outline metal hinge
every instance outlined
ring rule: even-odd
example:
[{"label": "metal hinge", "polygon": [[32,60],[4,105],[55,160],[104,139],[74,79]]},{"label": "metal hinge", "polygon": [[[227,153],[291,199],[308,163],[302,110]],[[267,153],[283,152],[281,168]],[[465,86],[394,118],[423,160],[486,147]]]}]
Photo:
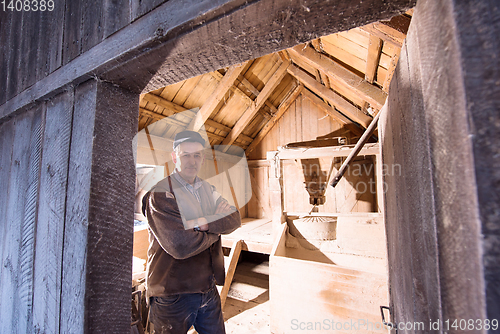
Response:
[{"label": "metal hinge", "polygon": [[390,319],[392,320],[393,318],[392,313],[390,307],[384,306],[380,306],[380,307],[382,322],[383,325],[386,326],[392,330],[393,329],[395,329],[396,334],[398,333],[397,328],[392,322],[387,322],[385,318],[384,309],[388,310]]}]

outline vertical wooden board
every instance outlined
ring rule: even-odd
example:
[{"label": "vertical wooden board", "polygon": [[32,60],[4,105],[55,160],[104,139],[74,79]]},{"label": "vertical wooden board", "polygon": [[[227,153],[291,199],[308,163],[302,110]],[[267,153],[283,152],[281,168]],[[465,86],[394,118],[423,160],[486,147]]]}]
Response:
[{"label": "vertical wooden board", "polygon": [[[384,201],[385,205],[388,249],[389,273],[391,296],[391,306],[395,322],[414,321],[414,294],[412,272],[412,261],[410,228],[409,223],[406,199],[407,193],[403,172],[402,177],[394,177],[390,175],[384,175],[384,181],[387,185]],[[383,163],[389,167],[402,162],[399,158],[403,156],[401,144],[402,129],[401,116],[388,118],[384,116],[385,123],[383,127],[383,138],[382,147]],[[407,71],[408,67],[406,49],[403,50],[401,64],[395,74],[395,81],[393,90],[399,94],[390,94],[388,103],[392,104],[389,110],[404,108],[401,103],[410,103],[411,99],[408,95],[409,85],[405,84],[409,79]]]},{"label": "vertical wooden board", "polygon": [[87,239],[85,332],[94,333],[125,333],[130,331],[130,301],[132,269],[135,174],[133,151],[133,139],[136,134],[137,125],[139,96],[105,82],[97,82],[96,111],[92,158],[92,171],[90,193],[88,234]]},{"label": "vertical wooden board", "polygon": [[311,104],[308,99],[304,99],[302,96],[301,106],[302,105],[301,111],[302,117],[302,127],[303,141],[306,141],[314,139],[311,135],[310,130],[311,126],[311,122],[310,107]]},{"label": "vertical wooden board", "polygon": [[280,126],[282,131],[280,131],[283,135],[281,141],[281,145],[285,145],[292,142],[292,135],[290,131],[291,123],[290,115],[287,110],[284,115],[285,116],[281,118],[281,126]]},{"label": "vertical wooden board", "polygon": [[[54,71],[62,65],[63,41],[63,36],[65,17],[65,4],[55,1],[54,11],[37,12],[40,17],[40,25],[39,44],[37,58],[37,73],[36,77],[38,81]],[[78,21],[75,20],[74,24],[79,26]]]},{"label": "vertical wooden board", "polygon": [[[422,111],[424,107],[422,86],[421,63],[417,33],[413,29],[404,44],[407,62],[412,65],[398,70],[402,72],[408,68],[408,79],[411,83],[410,105],[405,105],[400,109],[402,113],[401,122],[407,125],[400,139],[403,146],[412,148],[403,150],[402,165],[399,169],[395,169],[390,172],[395,179],[400,177],[401,170],[412,170],[412,173],[408,173],[406,188],[415,190],[408,193],[408,198],[405,202],[413,204],[406,208],[408,212],[409,223],[412,228],[410,232],[412,254],[415,258],[412,262],[413,282],[415,294],[415,319],[439,319],[443,317],[440,311],[440,301],[434,297],[440,294],[439,284],[440,280],[438,262],[438,253],[435,206],[432,200],[432,176],[431,149],[428,141],[420,139],[429,136],[425,115]],[[411,117],[411,126],[406,120]],[[417,25],[421,19],[417,17]],[[415,169],[415,165],[420,167]]]},{"label": "vertical wooden board", "polygon": [[157,7],[165,2],[169,1],[167,0],[158,0],[146,1],[136,0],[132,0],[130,1],[131,11],[131,20],[133,21]]},{"label": "vertical wooden board", "polygon": [[302,99],[301,95],[292,103],[291,108],[293,105],[295,121],[294,119],[296,130],[296,140],[299,142],[303,140],[302,128],[301,107],[301,103]]},{"label": "vertical wooden board", "polygon": [[85,296],[86,262],[90,186],[91,178],[92,152],[96,103],[96,96],[97,86],[96,81],[92,80],[78,86],[75,91],[74,106],[74,117],[71,135],[71,149],[69,155],[69,164],[64,236],[62,260],[61,310],[60,333],[83,333],[85,309]]},{"label": "vertical wooden board", "polygon": [[[0,191],[0,240],[4,245],[5,241],[4,237],[8,231],[9,227],[7,223],[7,213],[9,194],[7,191],[10,183],[10,171],[12,163],[13,141],[14,133],[15,119],[12,120],[0,126],[0,186],[4,191]],[[0,281],[0,285],[3,289],[3,284],[9,284],[9,282]],[[0,254],[3,260],[3,247],[0,247]],[[5,268],[3,264],[0,268],[0,275]]]},{"label": "vertical wooden board", "polygon": [[24,218],[25,195],[28,185],[28,171],[30,147],[30,138],[33,112],[28,112],[16,117],[16,122],[14,130],[14,136],[12,160],[10,171],[10,180],[7,192],[9,195],[7,207],[7,211],[6,224],[3,236],[2,245],[2,257],[1,288],[0,293],[2,300],[0,307],[0,332],[5,333],[18,333],[18,322],[28,321],[25,319],[20,319],[17,317],[18,299],[18,287],[20,278],[19,261],[19,255],[22,239],[21,237],[22,225]]},{"label": "vertical wooden board", "polygon": [[62,60],[62,64],[65,65],[79,55],[81,50],[81,39],[82,17],[82,8],[84,4],[84,1],[66,1],[66,13],[64,23],[63,41]]},{"label": "vertical wooden board", "polygon": [[20,59],[22,54],[21,45],[22,39],[18,36],[24,36],[22,33],[22,21],[23,17],[22,12],[16,12],[12,14],[12,19],[10,27],[9,51],[11,52],[6,53],[8,63],[7,67],[8,71],[8,77],[7,84],[4,88],[6,92],[6,99],[9,100],[10,99],[19,93],[18,88],[20,87],[20,83],[22,79],[19,70]]},{"label": "vertical wooden board", "polygon": [[104,33],[103,37],[106,38],[115,32],[119,30],[129,23],[131,19],[130,16],[130,3],[117,0],[105,0],[103,4],[104,22]]},{"label": "vertical wooden board", "polygon": [[73,110],[73,91],[62,93],[47,103],[46,122],[43,144],[40,183],[40,193],[36,234],[35,263],[33,310],[33,328],[41,332],[59,333],[62,260],[65,206],[69,150]]},{"label": "vertical wooden board", "polygon": [[326,135],[331,132],[330,125],[330,119],[331,117],[324,112],[320,110],[316,107],[318,115],[318,131],[317,136],[322,136]]},{"label": "vertical wooden board", "polygon": [[102,41],[104,32],[103,6],[102,2],[99,2],[90,0],[86,0],[82,5],[82,15],[81,38],[81,54],[87,51]]},{"label": "vertical wooden board", "polygon": [[[10,12],[6,11],[0,11],[0,51],[2,55],[7,55],[10,50],[10,30],[11,22],[13,18],[14,14]],[[8,79],[8,74],[9,70],[8,63],[9,58],[5,58],[0,64],[0,87],[4,87],[0,93],[0,105],[6,101],[6,90]]]},{"label": "vertical wooden board", "polygon": [[31,129],[30,149],[29,156],[30,156],[27,176],[28,180],[28,187],[25,196],[24,214],[21,231],[22,239],[19,257],[19,272],[17,308],[18,328],[18,333],[27,333],[32,326],[33,285],[34,271],[34,261],[35,241],[37,214],[37,207],[39,196],[40,174],[42,151],[42,143],[44,127],[45,107],[45,103],[37,106],[34,112],[34,116]]},{"label": "vertical wooden board", "polygon": [[38,12],[30,11],[23,11],[22,39],[21,48],[22,51],[20,61],[19,70],[21,75],[20,90],[21,91],[32,85],[36,82],[36,71],[32,70],[37,67],[37,55],[40,30],[40,16]]}]

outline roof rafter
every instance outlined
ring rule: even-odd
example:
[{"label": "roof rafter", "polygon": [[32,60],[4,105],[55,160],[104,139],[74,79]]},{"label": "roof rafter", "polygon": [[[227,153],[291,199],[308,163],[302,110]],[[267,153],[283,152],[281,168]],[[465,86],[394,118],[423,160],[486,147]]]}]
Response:
[{"label": "roof rafter", "polygon": [[232,87],[236,79],[242,72],[246,68],[250,61],[247,61],[241,64],[231,66],[226,73],[212,94],[208,98],[199,111],[197,115],[191,122],[188,127],[189,130],[198,131],[203,125],[217,107],[226,94]]},{"label": "roof rafter", "polygon": [[365,74],[365,80],[372,84],[374,82],[376,75],[382,52],[383,40],[375,36],[370,36],[369,41],[367,60],[367,64]]},{"label": "roof rafter", "polygon": [[272,128],[275,124],[284,114],[301,93],[303,90],[303,86],[299,84],[293,91],[292,93],[288,95],[285,99],[280,105],[277,112],[266,124],[261,130],[251,143],[246,150],[247,155],[254,150],[257,146]]},{"label": "roof rafter", "polygon": [[303,90],[302,95],[310,100],[314,104],[334,119],[344,125],[350,131],[357,135],[362,135],[363,131],[354,123],[351,120],[331,106],[325,103],[319,98],[308,90]]},{"label": "roof rafter", "polygon": [[374,22],[376,23],[368,24],[359,28],[369,33],[373,36],[380,37],[384,42],[391,43],[401,49],[403,42],[406,37],[405,34],[387,25],[379,22]]},{"label": "roof rafter", "polygon": [[289,53],[298,58],[299,58],[311,66],[319,69],[345,87],[352,90],[357,94],[370,103],[375,109],[381,109],[386,100],[387,94],[382,90],[356,75],[331,59],[314,50],[313,48],[300,45],[296,46],[296,47],[289,49]]},{"label": "roof rafter", "polygon": [[142,95],[141,99],[145,101],[150,102],[159,106],[165,109],[170,112],[172,113],[168,115],[163,115],[166,116],[170,116],[176,113],[185,111],[189,109],[187,109],[175,103],[169,101],[165,99],[160,96],[150,93]]},{"label": "roof rafter", "polygon": [[296,66],[292,65],[287,69],[289,73],[296,78],[308,88],[322,98],[325,99],[344,114],[344,115],[366,127],[370,124],[372,118],[369,116],[363,113],[356,107],[348,102],[338,94],[320,83]]},{"label": "roof rafter", "polygon": [[253,102],[247,109],[234,126],[231,131],[226,137],[222,144],[227,146],[222,150],[225,152],[241,133],[245,127],[249,124],[255,115],[265,102],[287,73],[287,69],[291,64],[287,62],[283,62],[275,72],[266,84],[262,90]]}]

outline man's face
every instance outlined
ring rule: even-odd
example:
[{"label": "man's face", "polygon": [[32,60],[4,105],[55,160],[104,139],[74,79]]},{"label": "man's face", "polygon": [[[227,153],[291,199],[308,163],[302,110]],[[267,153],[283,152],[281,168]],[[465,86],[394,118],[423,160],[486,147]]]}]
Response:
[{"label": "man's face", "polygon": [[172,158],[178,172],[182,178],[189,182],[193,182],[199,171],[204,161],[203,149],[203,145],[197,142],[184,142],[179,145],[176,151],[172,152]]}]

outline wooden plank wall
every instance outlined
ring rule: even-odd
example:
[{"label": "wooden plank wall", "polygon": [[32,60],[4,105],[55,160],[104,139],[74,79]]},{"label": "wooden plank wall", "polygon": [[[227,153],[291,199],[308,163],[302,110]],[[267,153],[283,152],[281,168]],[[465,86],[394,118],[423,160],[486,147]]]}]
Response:
[{"label": "wooden plank wall", "polygon": [[[323,136],[341,129],[342,125],[327,115],[308,99],[300,95],[248,157],[249,160],[258,159],[266,159],[266,151],[274,151],[280,146],[295,142],[314,140],[319,136]],[[374,166],[371,157],[367,157],[367,160],[360,162],[362,174],[358,176],[354,164],[350,170],[335,189],[329,188],[327,192],[327,200],[325,205],[319,207],[321,212],[371,212],[376,211],[375,205],[376,199],[376,189],[373,185],[374,192],[370,192],[370,181],[374,181]],[[304,175],[300,161],[284,161],[283,167],[284,175],[284,192],[285,210],[289,212],[309,212],[312,207],[309,203],[309,197],[304,184]],[[268,190],[268,166],[252,166],[250,170],[253,196],[248,205],[248,217],[257,218],[270,217],[265,213],[270,213]],[[331,163],[331,159],[319,159],[318,164],[327,174]],[[334,167],[338,169],[342,163],[338,161]]]},{"label": "wooden plank wall", "polygon": [[259,144],[250,154],[248,157],[249,160],[260,159],[266,159],[266,151],[276,151],[278,146],[283,146],[290,143],[313,140],[320,136],[328,134],[341,128],[341,124],[330,117],[324,112],[318,108],[308,99],[300,95],[273,127]]},{"label": "wooden plank wall", "polygon": [[[132,138],[137,126],[137,112],[131,112],[138,103],[138,95],[122,92],[112,85],[89,81],[19,114],[0,127],[0,186],[5,190],[0,193],[0,252],[2,265],[0,269],[0,333],[60,333],[107,332],[122,333],[130,327],[129,291],[131,276],[134,168],[132,149]],[[103,316],[103,307],[111,299],[118,303],[120,312],[110,311],[111,315]],[[97,109],[108,116],[96,121]],[[112,287],[106,285],[110,277],[122,273],[113,279]],[[123,147],[117,148],[110,142],[121,142]],[[117,111],[128,115],[116,115]],[[107,323],[111,318],[112,326]]]},{"label": "wooden plank wall", "polygon": [[[405,44],[389,91],[388,111],[380,120],[383,163],[389,166],[396,164],[401,165],[402,175],[385,174],[385,202],[391,299],[393,318],[396,322],[443,321],[458,319],[496,319],[500,316],[499,269],[499,173],[499,87],[491,78],[497,78],[500,70],[498,34],[500,30],[498,4],[493,11],[488,1],[474,1],[470,2],[422,0],[418,2]],[[485,329],[478,326],[475,332],[486,333]],[[416,332],[427,333],[428,328]]]},{"label": "wooden plank wall", "polygon": [[142,1],[136,0],[124,2],[109,0],[98,2],[88,0],[82,1],[54,1],[53,11],[4,11],[0,10],[0,51],[5,57],[0,66],[0,87],[6,87],[0,94],[0,105],[35,83],[90,49],[115,32],[169,0]]}]

